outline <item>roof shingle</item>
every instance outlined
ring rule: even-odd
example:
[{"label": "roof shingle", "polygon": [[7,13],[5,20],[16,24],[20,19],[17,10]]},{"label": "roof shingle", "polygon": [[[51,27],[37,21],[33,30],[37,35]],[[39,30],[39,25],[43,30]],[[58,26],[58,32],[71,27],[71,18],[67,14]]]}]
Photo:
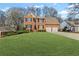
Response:
[{"label": "roof shingle", "polygon": [[46,24],[59,24],[59,22],[57,18],[48,16],[47,18],[46,16]]}]

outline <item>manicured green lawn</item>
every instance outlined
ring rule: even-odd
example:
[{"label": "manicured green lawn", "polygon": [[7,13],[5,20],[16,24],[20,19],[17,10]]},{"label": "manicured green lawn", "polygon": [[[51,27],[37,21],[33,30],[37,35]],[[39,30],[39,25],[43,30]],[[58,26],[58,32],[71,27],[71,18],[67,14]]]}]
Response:
[{"label": "manicured green lawn", "polygon": [[79,55],[79,41],[63,37],[63,36],[56,35],[51,33],[41,32],[34,32],[32,33],[28,33],[17,35],[10,36],[4,37],[0,39],[0,55],[14,55],[12,56],[16,55],[14,56],[19,55],[25,56],[23,55],[28,56],[29,55],[30,56],[34,56],[32,55],[36,56],[38,55],[39,56],[43,56],[50,55],[48,56],[54,55],[52,56],[56,55],[60,56],[58,55]]}]

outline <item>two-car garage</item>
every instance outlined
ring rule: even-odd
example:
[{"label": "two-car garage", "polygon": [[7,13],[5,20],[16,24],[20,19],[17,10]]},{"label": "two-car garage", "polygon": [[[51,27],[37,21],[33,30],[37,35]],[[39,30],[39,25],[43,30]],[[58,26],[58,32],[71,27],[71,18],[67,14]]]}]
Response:
[{"label": "two-car garage", "polygon": [[58,32],[59,26],[59,24],[58,19],[57,19],[54,17],[46,17],[46,32]]},{"label": "two-car garage", "polygon": [[46,32],[58,32],[58,27],[46,27]]}]

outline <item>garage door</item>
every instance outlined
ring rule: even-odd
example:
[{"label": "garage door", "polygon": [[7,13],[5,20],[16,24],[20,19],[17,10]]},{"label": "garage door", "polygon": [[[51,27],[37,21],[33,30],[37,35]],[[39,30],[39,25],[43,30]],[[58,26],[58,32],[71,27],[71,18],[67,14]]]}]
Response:
[{"label": "garage door", "polygon": [[57,27],[53,27],[52,30],[52,32],[58,32],[58,28]]},{"label": "garage door", "polygon": [[53,27],[46,27],[46,31],[49,32],[58,32],[58,28],[56,27],[51,28]]},{"label": "garage door", "polygon": [[51,27],[46,27],[46,32],[51,32]]}]

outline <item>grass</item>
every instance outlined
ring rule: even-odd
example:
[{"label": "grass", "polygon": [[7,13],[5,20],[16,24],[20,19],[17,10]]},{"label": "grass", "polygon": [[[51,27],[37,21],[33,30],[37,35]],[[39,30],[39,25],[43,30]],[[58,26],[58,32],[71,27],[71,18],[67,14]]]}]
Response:
[{"label": "grass", "polygon": [[79,41],[77,40],[70,39],[62,36],[56,35],[51,33],[41,32],[35,32],[31,33],[26,33],[18,35],[9,36],[1,38],[0,41],[0,55],[7,56],[61,56],[59,55],[66,56],[64,55],[69,56],[75,55],[73,56],[77,55],[75,56],[79,55]]}]

